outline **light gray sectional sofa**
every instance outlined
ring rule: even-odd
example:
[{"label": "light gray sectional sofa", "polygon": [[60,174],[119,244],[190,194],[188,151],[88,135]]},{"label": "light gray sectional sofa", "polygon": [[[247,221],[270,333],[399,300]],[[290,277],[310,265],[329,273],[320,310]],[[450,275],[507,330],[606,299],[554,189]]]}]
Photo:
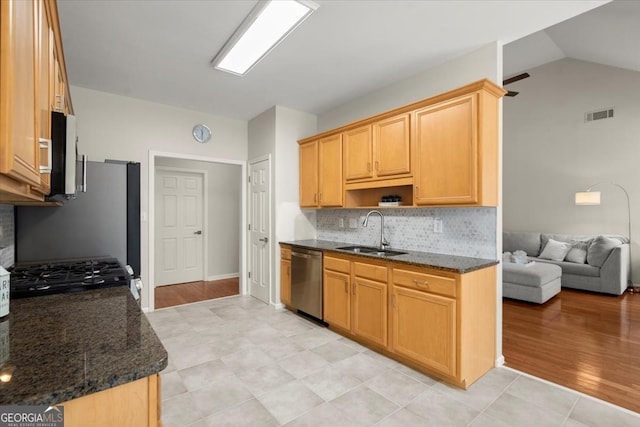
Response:
[{"label": "light gray sectional sofa", "polygon": [[[534,232],[504,232],[503,233],[503,251],[512,253],[520,249],[527,253],[528,258],[536,262],[554,264],[560,266],[562,270],[561,283],[562,287],[619,295],[625,292],[630,275],[629,244],[629,239],[625,237],[616,235],[575,235],[553,234]],[[570,250],[562,256],[568,244]],[[556,259],[542,259],[540,256],[551,257]]]}]

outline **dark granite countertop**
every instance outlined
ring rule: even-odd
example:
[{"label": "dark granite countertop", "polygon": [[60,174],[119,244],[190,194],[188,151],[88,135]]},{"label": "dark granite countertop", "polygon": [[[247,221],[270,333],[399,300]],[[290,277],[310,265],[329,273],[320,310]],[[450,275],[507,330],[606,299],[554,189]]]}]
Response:
[{"label": "dark granite countertop", "polygon": [[0,324],[0,369],[12,369],[13,373],[10,382],[0,382],[0,405],[15,404],[56,404],[143,378],[163,370],[167,365],[168,357],[165,349],[127,287],[112,288],[11,300],[9,315]]},{"label": "dark granite countertop", "polygon": [[349,243],[320,240],[297,240],[280,243],[294,246],[351,255],[371,259],[381,259],[394,262],[458,273],[466,273],[498,264],[496,260],[432,253],[389,248],[390,249],[405,252],[407,254],[392,256],[384,256],[372,255],[364,253],[355,253],[348,251],[336,249],[340,247],[354,246],[354,243]]}]

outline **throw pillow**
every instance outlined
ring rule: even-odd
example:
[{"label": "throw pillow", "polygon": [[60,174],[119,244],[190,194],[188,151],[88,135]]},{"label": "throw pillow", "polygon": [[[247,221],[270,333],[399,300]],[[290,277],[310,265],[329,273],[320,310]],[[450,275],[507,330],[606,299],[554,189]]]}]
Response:
[{"label": "throw pillow", "polygon": [[613,249],[621,244],[619,240],[610,238],[600,235],[592,240],[589,245],[587,255],[587,263],[593,266],[601,267],[604,263]]},{"label": "throw pillow", "polygon": [[565,261],[582,264],[586,263],[587,255],[587,250],[590,242],[580,241],[571,241],[571,247],[565,258]]},{"label": "throw pillow", "polygon": [[565,257],[571,248],[571,244],[564,242],[559,242],[553,239],[549,239],[541,254],[540,253],[539,258],[551,260],[556,261],[563,261]]}]

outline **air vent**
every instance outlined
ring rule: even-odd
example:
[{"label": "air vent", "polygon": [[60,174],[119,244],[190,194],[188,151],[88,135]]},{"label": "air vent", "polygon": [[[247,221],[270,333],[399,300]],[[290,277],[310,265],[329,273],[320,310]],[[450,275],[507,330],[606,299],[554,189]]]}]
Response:
[{"label": "air vent", "polygon": [[589,112],[585,113],[585,122],[587,122],[604,119],[613,118],[614,116],[614,107],[610,108]]}]

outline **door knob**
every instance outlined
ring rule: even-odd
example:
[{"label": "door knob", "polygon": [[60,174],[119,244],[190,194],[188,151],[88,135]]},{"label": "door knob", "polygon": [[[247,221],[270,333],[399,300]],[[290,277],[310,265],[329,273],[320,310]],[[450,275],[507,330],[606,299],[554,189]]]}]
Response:
[{"label": "door knob", "polygon": [[260,243],[261,242],[267,243],[268,242],[268,238],[266,237],[264,238],[259,239]]},{"label": "door knob", "polygon": [[199,235],[203,234],[202,233],[202,230],[197,230],[199,231],[195,231],[194,234]]}]

